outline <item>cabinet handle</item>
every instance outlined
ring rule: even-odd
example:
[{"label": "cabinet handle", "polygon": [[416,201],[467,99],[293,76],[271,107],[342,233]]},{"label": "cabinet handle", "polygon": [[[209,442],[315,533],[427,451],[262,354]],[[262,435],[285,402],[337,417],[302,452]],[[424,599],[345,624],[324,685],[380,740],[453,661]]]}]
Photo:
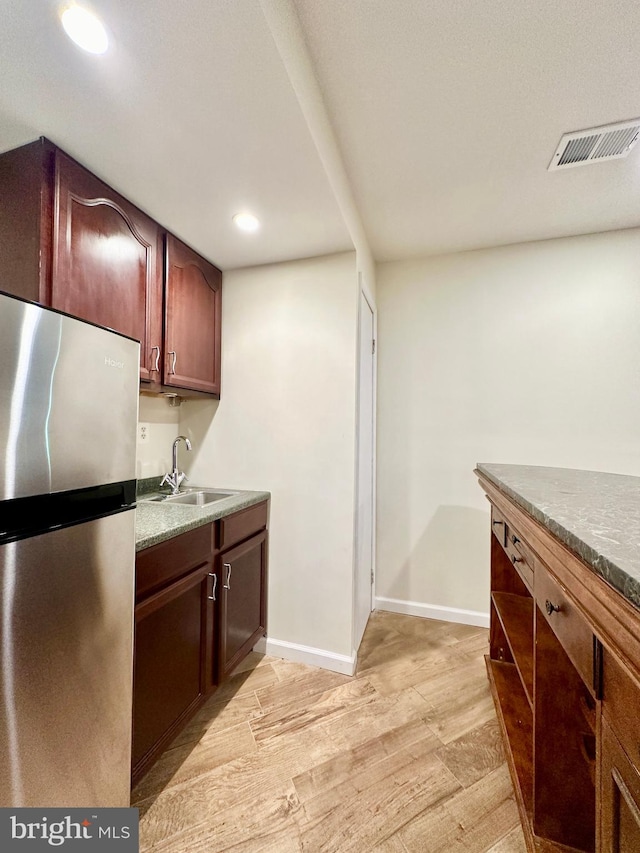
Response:
[{"label": "cabinet handle", "polygon": [[497,520],[492,521],[493,525],[502,525],[503,523],[503,521]]},{"label": "cabinet handle", "polygon": [[216,601],[217,574],[213,573],[209,573],[209,577],[213,577],[212,590],[212,594],[208,596],[209,600]]},{"label": "cabinet handle", "polygon": [[172,364],[169,373],[171,374],[175,374],[176,370],[176,368],[177,356],[175,351],[169,351],[169,353],[168,354],[172,356]]},{"label": "cabinet handle", "polygon": [[554,605],[551,601],[547,599],[545,603],[545,608],[548,615],[551,616],[555,612],[560,612],[561,608],[561,605]]},{"label": "cabinet handle", "polygon": [[519,543],[520,543],[520,541],[518,537],[514,534],[511,538],[513,544],[515,545]]},{"label": "cabinet handle", "polygon": [[156,351],[155,365],[151,369],[150,371],[159,372],[160,350],[160,346],[153,346],[150,352]]},{"label": "cabinet handle", "polygon": [[511,559],[514,564],[521,562],[523,562],[523,559],[524,558],[513,555],[512,554]]},{"label": "cabinet handle", "polygon": [[225,589],[230,590],[230,583],[232,567],[230,563],[223,563],[223,567],[227,569],[227,580],[224,586]]}]

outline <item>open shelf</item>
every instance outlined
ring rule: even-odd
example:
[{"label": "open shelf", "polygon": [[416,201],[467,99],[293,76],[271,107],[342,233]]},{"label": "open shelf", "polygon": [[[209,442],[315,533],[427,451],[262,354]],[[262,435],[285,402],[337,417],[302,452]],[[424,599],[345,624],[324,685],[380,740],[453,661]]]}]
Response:
[{"label": "open shelf", "polygon": [[515,664],[492,660],[485,657],[490,684],[499,722],[507,745],[507,758],[520,810],[525,813],[528,822],[531,822],[533,807],[533,720],[532,711],[526,698]]},{"label": "open shelf", "polygon": [[529,707],[533,708],[534,656],[533,651],[534,643],[533,639],[534,627],[534,603],[532,597],[505,592],[492,592],[492,599],[505,635],[519,675]]}]

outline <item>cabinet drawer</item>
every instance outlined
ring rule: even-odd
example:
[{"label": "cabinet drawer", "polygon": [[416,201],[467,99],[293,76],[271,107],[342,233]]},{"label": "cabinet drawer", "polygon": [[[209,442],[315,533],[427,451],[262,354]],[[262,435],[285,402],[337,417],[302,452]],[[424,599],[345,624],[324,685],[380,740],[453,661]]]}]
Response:
[{"label": "cabinet drawer", "polygon": [[638,722],[640,715],[640,685],[636,684],[632,678],[613,655],[605,648],[603,652],[603,697],[602,702],[603,712],[609,723],[615,732],[630,760],[640,773],[640,733]]},{"label": "cabinet drawer", "polygon": [[211,561],[213,554],[213,544],[212,523],[190,531],[138,552],[136,559],[136,598],[137,602],[171,582],[179,578],[203,563]]},{"label": "cabinet drawer", "polygon": [[571,597],[557,581],[556,582],[546,570],[540,570],[535,574],[534,587],[536,603],[568,656],[576,668],[589,691],[594,695],[593,676],[594,644],[593,634]]},{"label": "cabinet drawer", "polygon": [[507,526],[504,518],[500,512],[492,504],[491,515],[491,525],[492,531],[502,546],[505,547],[506,541],[506,530]]},{"label": "cabinet drawer", "polygon": [[506,540],[505,549],[510,560],[520,576],[530,591],[533,592],[534,586],[534,559],[530,550],[521,539],[517,533],[509,524],[505,524],[505,528]]},{"label": "cabinet drawer", "polygon": [[221,519],[218,522],[217,550],[222,550],[232,546],[266,527],[268,512],[268,505],[266,501]]}]

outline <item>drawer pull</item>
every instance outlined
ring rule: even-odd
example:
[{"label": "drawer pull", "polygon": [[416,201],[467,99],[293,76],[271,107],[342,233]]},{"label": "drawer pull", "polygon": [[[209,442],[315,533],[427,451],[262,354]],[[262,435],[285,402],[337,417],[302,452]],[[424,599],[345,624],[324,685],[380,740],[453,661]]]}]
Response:
[{"label": "drawer pull", "polygon": [[520,543],[520,540],[514,533],[511,538],[512,543],[515,545]]},{"label": "drawer pull", "polygon": [[518,563],[523,562],[523,558],[512,554],[511,559],[514,564]]},{"label": "drawer pull", "polygon": [[493,525],[502,525],[504,522],[500,520],[493,520]]},{"label": "drawer pull", "polygon": [[545,608],[548,615],[551,616],[555,612],[561,612],[561,605],[554,605],[548,598],[545,602]]},{"label": "drawer pull", "polygon": [[213,573],[209,573],[209,577],[213,577],[212,590],[212,594],[208,596],[209,600],[216,601],[217,574]]}]

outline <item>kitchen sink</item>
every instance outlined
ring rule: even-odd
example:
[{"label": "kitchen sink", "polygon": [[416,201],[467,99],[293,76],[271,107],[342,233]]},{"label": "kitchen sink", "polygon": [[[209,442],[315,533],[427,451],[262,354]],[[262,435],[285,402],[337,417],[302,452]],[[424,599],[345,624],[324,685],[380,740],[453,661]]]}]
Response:
[{"label": "kitchen sink", "polygon": [[157,502],[196,506],[205,506],[209,504],[229,497],[238,493],[234,491],[223,491],[207,489],[190,488],[176,495],[157,495],[145,500],[152,502]]},{"label": "kitchen sink", "polygon": [[173,503],[201,506],[209,504],[216,501],[221,500],[235,494],[234,492],[221,492],[201,489],[203,490],[195,490],[180,494],[168,496],[165,501]]}]

